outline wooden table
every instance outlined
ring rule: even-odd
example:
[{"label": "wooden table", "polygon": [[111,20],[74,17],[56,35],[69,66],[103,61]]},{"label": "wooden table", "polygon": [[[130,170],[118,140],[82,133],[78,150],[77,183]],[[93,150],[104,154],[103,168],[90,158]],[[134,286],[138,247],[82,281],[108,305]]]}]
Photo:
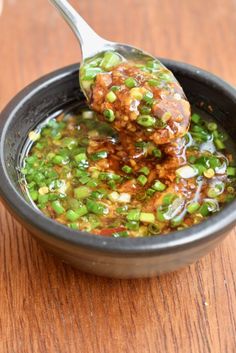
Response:
[{"label": "wooden table", "polygon": [[[1,205],[0,242],[0,353],[156,353],[236,353],[236,248],[235,229],[217,249],[197,263],[179,272],[158,278],[137,280],[113,280],[87,275],[61,263],[38,246],[27,231],[14,220]],[[123,0],[117,1],[95,0],[74,0],[82,14],[101,35],[115,41],[131,43],[157,55],[187,62],[213,72],[236,86],[236,36],[235,32],[236,16],[236,0],[197,0],[173,0],[168,2],[164,0]],[[0,109],[23,87],[40,76],[57,68],[76,62],[80,59],[79,48],[71,32],[46,0],[5,0],[5,6],[0,21],[0,46],[1,50],[0,73]]]}]

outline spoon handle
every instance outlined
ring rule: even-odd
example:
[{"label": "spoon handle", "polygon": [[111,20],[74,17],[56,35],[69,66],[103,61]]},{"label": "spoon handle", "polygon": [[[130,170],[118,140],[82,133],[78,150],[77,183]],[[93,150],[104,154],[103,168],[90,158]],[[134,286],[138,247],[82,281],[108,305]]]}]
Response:
[{"label": "spoon handle", "polygon": [[71,5],[68,1],[64,0],[49,0],[57,9],[61,14],[72,30],[78,39],[80,43],[83,59],[90,57],[96,53],[102,50],[109,42],[99,36],[87,23]]}]

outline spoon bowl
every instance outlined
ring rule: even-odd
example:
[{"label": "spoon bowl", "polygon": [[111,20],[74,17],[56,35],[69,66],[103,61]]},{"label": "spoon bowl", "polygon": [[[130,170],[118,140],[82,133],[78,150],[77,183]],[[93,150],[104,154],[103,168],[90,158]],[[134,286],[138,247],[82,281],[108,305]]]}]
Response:
[{"label": "spoon bowl", "polygon": [[[118,131],[123,129],[135,132],[138,139],[153,141],[157,145],[171,143],[186,133],[189,127],[190,117],[190,106],[182,89],[172,72],[168,69],[158,60],[151,55],[132,46],[108,41],[99,36],[93,30],[71,5],[65,0],[49,0],[57,8],[71,28],[79,41],[82,53],[82,63],[80,69],[80,87],[92,109],[100,114],[100,119],[107,119],[113,122],[112,126]],[[139,109],[143,100],[150,105],[149,113],[142,113]],[[127,89],[126,81],[129,75],[135,86],[134,91]],[[118,97],[112,92],[108,92],[114,87],[121,91]],[[134,74],[130,76],[130,69]],[[115,106],[106,103],[115,103]],[[150,127],[149,131],[145,127]]]}]

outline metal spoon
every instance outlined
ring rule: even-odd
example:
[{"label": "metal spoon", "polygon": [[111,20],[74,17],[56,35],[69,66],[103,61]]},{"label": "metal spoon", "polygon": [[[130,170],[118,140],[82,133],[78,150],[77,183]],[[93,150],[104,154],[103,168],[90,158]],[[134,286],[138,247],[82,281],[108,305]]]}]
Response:
[{"label": "metal spoon", "polygon": [[[133,64],[144,66],[149,62],[158,62],[158,67],[157,71],[161,71],[168,76],[169,85],[169,89],[160,89],[160,100],[156,104],[156,108],[158,120],[154,117],[144,115],[144,119],[151,119],[151,124],[157,123],[159,124],[149,136],[146,136],[146,131],[143,127],[141,128],[144,139],[149,139],[153,141],[157,144],[164,144],[184,135],[188,129],[190,118],[190,106],[181,87],[175,78],[172,72],[170,71],[153,56],[137,48],[127,45],[108,41],[96,34],[93,30],[69,3],[67,0],[50,0],[60,12],[73,31],[80,43],[82,54],[82,62],[80,68],[80,86],[88,102],[91,103],[91,97],[93,100],[93,85],[90,80],[89,75],[84,79],[84,69],[98,58],[107,52],[114,52],[123,58],[120,60],[129,62]],[[121,114],[119,119],[115,119],[114,125],[115,129],[119,130],[121,126],[124,126],[123,116]],[[130,130],[137,127],[130,117],[124,128],[129,125]],[[95,108],[96,112],[104,114],[103,106]],[[165,84],[165,79],[157,73],[161,78],[161,85]],[[108,109],[108,114],[112,113]],[[168,118],[168,122],[166,122],[165,118]]]},{"label": "metal spoon", "polygon": [[[82,60],[81,67],[83,63],[102,52],[109,51],[114,51],[118,53],[127,60],[142,62],[149,60],[157,59],[149,54],[141,50],[129,45],[113,42],[106,40],[98,35],[69,3],[68,1],[64,0],[49,0],[58,10],[62,15],[65,20],[69,25],[79,41],[82,53]],[[88,99],[88,94],[84,89],[82,85],[80,79],[80,85],[83,92]],[[160,65],[165,68],[163,64]],[[173,78],[174,82],[175,80],[174,76]]]}]

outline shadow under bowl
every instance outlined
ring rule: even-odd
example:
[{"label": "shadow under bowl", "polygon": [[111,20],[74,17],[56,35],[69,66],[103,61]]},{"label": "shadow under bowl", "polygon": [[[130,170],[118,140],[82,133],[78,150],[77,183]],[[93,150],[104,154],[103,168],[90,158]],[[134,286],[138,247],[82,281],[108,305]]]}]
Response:
[{"label": "shadow under bowl", "polygon": [[[26,201],[19,184],[17,171],[20,155],[28,134],[40,122],[53,112],[77,101],[84,100],[79,88],[78,79],[78,65],[72,65],[51,73],[32,83],[18,94],[7,106],[1,114],[0,120],[0,195],[2,200],[8,209],[18,220],[43,246],[66,262],[84,271],[104,276],[122,278],[132,278],[149,277],[176,270],[194,262],[214,248],[226,235],[236,222],[236,200],[227,205],[218,213],[202,223],[187,229],[173,232],[169,234],[143,238],[108,238],[70,229],[46,217]],[[232,139],[236,140],[236,90],[219,78],[205,71],[189,65],[169,60],[163,59],[163,63],[172,71],[183,87],[190,102],[211,114],[226,131]]]}]

